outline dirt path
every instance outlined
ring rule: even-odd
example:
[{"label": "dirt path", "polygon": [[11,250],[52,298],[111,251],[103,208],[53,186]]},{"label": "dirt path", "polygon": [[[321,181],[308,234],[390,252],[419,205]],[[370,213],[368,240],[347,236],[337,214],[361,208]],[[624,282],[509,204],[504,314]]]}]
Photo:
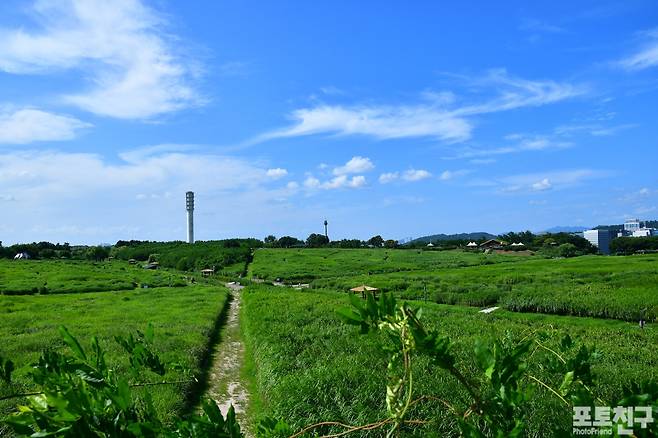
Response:
[{"label": "dirt path", "polygon": [[225,416],[231,404],[233,405],[243,430],[249,437],[243,421],[248,401],[248,394],[240,379],[240,371],[244,356],[244,346],[240,337],[239,318],[242,286],[236,283],[227,283],[226,286],[231,290],[232,298],[228,312],[226,322],[220,334],[220,340],[213,350],[209,378],[209,387],[206,395],[215,401]]}]

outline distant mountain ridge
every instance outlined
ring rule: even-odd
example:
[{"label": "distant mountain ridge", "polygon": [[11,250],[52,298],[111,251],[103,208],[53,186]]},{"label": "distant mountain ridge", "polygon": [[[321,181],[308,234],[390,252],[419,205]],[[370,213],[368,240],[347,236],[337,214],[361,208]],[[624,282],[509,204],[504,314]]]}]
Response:
[{"label": "distant mountain ridge", "polygon": [[580,226],[556,226],[550,228],[543,231],[543,233],[569,233],[582,232],[587,230],[591,228]]},{"label": "distant mountain ridge", "polygon": [[495,238],[498,236],[485,232],[475,232],[471,233],[447,234],[438,234],[419,237],[407,243],[416,243],[421,242],[426,243],[439,241],[458,240],[479,240],[484,239],[486,240]]}]

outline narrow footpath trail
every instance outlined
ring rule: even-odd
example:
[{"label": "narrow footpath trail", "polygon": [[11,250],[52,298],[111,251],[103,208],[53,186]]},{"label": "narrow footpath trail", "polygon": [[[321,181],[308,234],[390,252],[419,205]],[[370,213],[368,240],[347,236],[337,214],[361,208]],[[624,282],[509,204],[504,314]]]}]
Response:
[{"label": "narrow footpath trail", "polygon": [[226,322],[220,334],[220,340],[214,348],[211,357],[211,366],[209,374],[209,385],[206,395],[215,401],[225,416],[230,406],[233,405],[243,431],[247,437],[251,435],[245,426],[244,415],[248,401],[248,394],[240,378],[240,372],[244,358],[244,346],[241,340],[239,319],[241,300],[241,292],[244,287],[236,283],[227,283],[226,285],[231,291],[232,296]]}]

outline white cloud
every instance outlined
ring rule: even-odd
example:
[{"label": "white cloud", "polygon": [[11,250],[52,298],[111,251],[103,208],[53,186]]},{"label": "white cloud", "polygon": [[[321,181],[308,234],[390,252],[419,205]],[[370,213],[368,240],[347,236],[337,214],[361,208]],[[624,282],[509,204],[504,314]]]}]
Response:
[{"label": "white cloud", "polygon": [[233,190],[242,187],[254,187],[266,182],[265,171],[247,162],[236,158],[213,155],[196,155],[177,153],[167,153],[145,157],[137,162],[122,162],[112,164],[99,155],[87,153],[70,153],[51,151],[26,151],[0,155],[0,186],[8,188],[21,201],[41,201],[51,199],[73,199],[92,194],[104,197],[101,193],[117,195],[130,194],[134,196],[151,192],[143,192],[144,188],[162,187],[171,192],[178,192],[182,193],[190,188],[201,191]]},{"label": "white cloud", "polygon": [[544,191],[549,190],[552,188],[552,184],[548,178],[545,178],[540,181],[533,183],[531,187],[533,191]]},{"label": "white cloud", "polygon": [[271,178],[276,179],[278,179],[284,177],[288,174],[288,170],[281,168],[271,168],[266,171],[266,175]]},{"label": "white cloud", "polygon": [[303,184],[304,188],[310,191],[314,191],[318,189],[327,190],[331,190],[343,188],[360,188],[366,185],[367,181],[364,175],[357,175],[350,177],[344,173],[343,175],[339,175],[323,182],[317,178],[312,176],[307,177]]},{"label": "white cloud", "polygon": [[[196,191],[196,219],[200,239],[222,238],[246,234],[259,235],[263,217],[300,226],[311,215],[305,204],[294,210],[289,207],[295,201],[299,186],[283,184],[277,188],[272,188],[272,180],[266,174],[267,168],[249,159],[206,153],[157,152],[131,161],[89,153],[78,153],[47,150],[13,151],[0,152],[0,205],[11,201],[12,215],[3,215],[2,227],[14,230],[5,240],[19,241],[50,240],[84,243],[111,242],[119,238],[133,238],[157,240],[183,239],[185,235],[184,208],[184,193],[188,190]],[[305,218],[297,222],[300,214]],[[352,184],[360,184],[357,178]]]},{"label": "white cloud", "polygon": [[573,169],[569,170],[560,170],[541,173],[525,174],[514,175],[500,179],[496,184],[502,193],[531,192],[545,191],[551,189],[555,190],[568,188],[582,184],[586,181],[610,176],[610,172],[588,169]]},{"label": "white cloud", "polygon": [[174,45],[174,38],[166,36],[164,19],[137,0],[119,0],[108,2],[101,0],[40,0],[31,5],[37,30],[15,29],[0,29],[0,70],[17,74],[41,74],[61,70],[81,70],[90,80],[91,88],[85,92],[63,95],[64,101],[96,114],[125,119],[142,119],[200,104],[202,100],[190,84],[197,73],[192,60],[181,60]]},{"label": "white cloud", "polygon": [[623,196],[619,198],[620,201],[625,202],[645,202],[647,198],[652,196],[658,194],[658,190],[653,190],[647,187],[644,187],[639,190],[630,192],[626,192]]},{"label": "white cloud", "polygon": [[[554,136],[538,135],[512,134],[504,138],[515,143],[505,146],[489,148],[480,148],[464,147],[457,155],[450,157],[443,157],[447,159],[489,157],[494,156],[536,151],[565,149],[573,146],[573,143],[560,138],[554,138]],[[491,162],[487,160],[483,160],[479,162],[474,163],[479,164]]]},{"label": "white cloud", "polygon": [[637,51],[633,54],[619,61],[619,65],[626,70],[641,70],[652,67],[658,66],[658,29],[653,29],[653,30],[643,33],[647,40],[643,48]]},{"label": "white cloud", "polygon": [[323,183],[319,185],[320,188],[328,190],[334,189],[345,188],[358,188],[362,187],[366,184],[366,180],[365,176],[360,175],[354,176],[350,178],[346,175],[341,175],[335,177],[330,180]]},{"label": "white cloud", "polygon": [[253,140],[259,142],[271,139],[319,134],[360,135],[370,136],[380,140],[388,139],[421,137],[430,137],[447,141],[460,141],[470,137],[471,124],[462,118],[454,117],[447,111],[426,105],[378,106],[350,106],[352,107],[323,105],[312,108],[298,109],[289,116],[296,123],[291,127],[267,133]]},{"label": "white cloud", "polygon": [[369,158],[362,157],[358,156],[355,156],[351,159],[344,165],[333,169],[333,174],[338,176],[341,175],[369,172],[371,170],[375,167]]},{"label": "white cloud", "polygon": [[557,127],[554,131],[556,135],[569,136],[578,132],[584,132],[596,137],[603,136],[611,136],[625,130],[634,128],[638,126],[637,124],[606,125],[598,124],[585,124],[583,125],[564,125]]},{"label": "white cloud", "polygon": [[439,179],[443,181],[447,181],[455,178],[469,174],[471,172],[470,170],[462,169],[463,170],[459,170],[451,171],[447,170],[441,173],[439,177]]},{"label": "white cloud", "polygon": [[139,163],[151,156],[159,155],[167,153],[190,152],[200,149],[198,145],[189,144],[163,143],[165,144],[150,145],[132,149],[127,151],[120,152],[118,156],[123,160],[130,163]]},{"label": "white cloud", "polygon": [[25,144],[40,141],[58,141],[69,140],[75,138],[80,130],[92,126],[70,116],[51,113],[35,109],[21,109],[13,110],[0,108],[0,144]]},{"label": "white cloud", "polygon": [[401,175],[403,180],[413,182],[418,181],[429,178],[433,175],[429,171],[420,169],[421,170],[411,169],[406,171]]},{"label": "white cloud", "polygon": [[319,179],[318,179],[314,177],[310,176],[305,179],[303,186],[309,189],[314,189],[319,187],[321,183]]},{"label": "white cloud", "polygon": [[503,69],[489,71],[484,77],[475,79],[466,78],[469,88],[484,87],[495,92],[495,97],[473,104],[454,105],[457,99],[454,93],[445,91],[440,93],[424,92],[423,97],[430,102],[392,105],[379,105],[375,104],[346,106],[322,104],[314,107],[297,109],[290,114],[290,119],[294,122],[291,126],[263,134],[243,144],[248,145],[278,138],[323,134],[352,135],[362,135],[381,140],[405,138],[431,138],[448,142],[460,142],[470,139],[473,127],[469,117],[484,114],[512,110],[525,107],[536,107],[571,98],[585,93],[586,89],[581,86],[547,80],[526,80],[508,75]]},{"label": "white cloud", "polygon": [[505,69],[495,69],[490,71],[484,77],[471,80],[472,86],[495,88],[498,92],[498,96],[481,104],[471,105],[456,109],[453,113],[457,116],[475,115],[512,110],[527,107],[537,107],[558,102],[585,94],[588,90],[585,86],[566,83],[561,83],[550,80],[529,80],[510,76]]},{"label": "white cloud", "polygon": [[389,172],[387,173],[382,173],[379,177],[378,181],[382,184],[386,184],[394,181],[398,179],[399,177],[399,172]]}]

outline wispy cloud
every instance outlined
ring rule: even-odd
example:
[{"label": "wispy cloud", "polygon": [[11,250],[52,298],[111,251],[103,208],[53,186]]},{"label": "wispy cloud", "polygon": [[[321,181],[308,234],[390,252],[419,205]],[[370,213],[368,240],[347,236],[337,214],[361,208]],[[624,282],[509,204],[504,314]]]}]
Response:
[{"label": "wispy cloud", "polygon": [[[574,146],[572,142],[554,138],[546,135],[536,135],[515,134],[506,136],[506,140],[511,143],[504,146],[488,148],[463,147],[456,155],[443,158],[447,159],[477,158],[511,154],[532,151],[538,151],[554,149],[565,149]],[[491,162],[489,158],[482,160],[471,160],[478,164],[486,164]]]},{"label": "wispy cloud", "polygon": [[318,178],[311,176],[307,177],[303,184],[306,189],[313,190],[319,189],[328,190],[344,188],[360,188],[366,186],[367,181],[364,175],[357,175],[351,177],[351,178],[346,175],[340,175],[323,182],[321,182]]},{"label": "wispy cloud", "polygon": [[0,144],[25,144],[42,141],[60,141],[69,140],[75,138],[80,131],[91,126],[91,125],[70,116],[52,113],[36,109],[13,109],[0,107]]},{"label": "wispy cloud", "polygon": [[59,70],[80,70],[91,79],[91,88],[86,91],[61,96],[63,101],[95,114],[126,119],[143,119],[200,104],[203,100],[191,85],[197,71],[192,60],[181,61],[172,37],[165,34],[163,18],[137,0],[121,0],[110,2],[99,0],[43,0],[32,3],[31,11],[35,18],[37,30],[13,29],[0,29],[0,70],[17,74],[44,74]]},{"label": "wispy cloud", "polygon": [[429,137],[447,141],[460,141],[470,137],[471,125],[464,119],[452,116],[448,111],[426,105],[380,106],[367,106],[363,105],[347,107],[338,105],[324,105],[316,107],[300,109],[293,112],[290,117],[295,123],[290,127],[267,133],[256,138],[254,142],[260,142],[272,139],[320,134],[357,135],[370,136],[381,140],[402,138]]},{"label": "wispy cloud", "polygon": [[553,186],[549,178],[545,178],[540,181],[536,182],[531,185],[532,190],[535,191],[541,191],[550,190]]},{"label": "wispy cloud", "polygon": [[430,178],[432,177],[432,173],[426,170],[422,169],[409,169],[402,172],[397,171],[393,172],[388,172],[380,174],[378,181],[382,184],[387,184],[395,181],[400,180],[408,182],[415,182]]},{"label": "wispy cloud", "polygon": [[432,174],[429,171],[421,169],[410,169],[402,173],[402,179],[406,181],[414,182],[429,178],[431,178]]},{"label": "wispy cloud", "polygon": [[643,32],[643,38],[645,41],[642,47],[627,57],[619,61],[618,64],[623,68],[631,71],[644,69],[658,66],[658,28]]},{"label": "wispy cloud", "polygon": [[498,192],[503,193],[518,193],[541,192],[551,190],[557,190],[569,188],[583,183],[586,181],[610,176],[610,172],[588,169],[572,169],[568,170],[549,171],[540,173],[522,174],[505,177],[495,183],[499,187]]},{"label": "wispy cloud", "polygon": [[[11,206],[16,214],[4,216],[0,228],[12,230],[5,240],[24,241],[35,239],[87,243],[111,242],[119,238],[134,238],[164,240],[183,238],[185,234],[183,216],[185,191],[194,190],[197,195],[197,218],[200,240],[240,235],[248,227],[250,233],[257,233],[262,227],[262,217],[294,220],[300,213],[289,214],[289,204],[301,189],[298,184],[276,182],[267,176],[267,168],[252,159],[198,152],[162,152],[128,155],[134,161],[126,161],[114,156],[105,157],[98,154],[40,150],[0,151],[0,205]],[[226,211],[241,212],[227,215]],[[358,178],[352,184],[359,185]]]},{"label": "wispy cloud", "polygon": [[399,172],[388,172],[386,173],[382,173],[379,177],[378,179],[381,184],[387,184],[396,180],[399,178]]},{"label": "wispy cloud", "polygon": [[494,69],[481,78],[470,79],[473,86],[492,87],[499,91],[499,96],[483,103],[463,107],[454,111],[455,116],[482,114],[512,110],[525,107],[536,107],[554,103],[582,95],[589,91],[587,86],[578,84],[562,83],[550,80],[529,80],[509,75],[505,69]]},{"label": "wispy cloud", "polygon": [[472,170],[465,169],[462,169],[458,170],[448,170],[444,171],[439,175],[439,179],[443,181],[447,181],[463,176],[467,175],[472,172],[470,171]]},{"label": "wispy cloud", "polygon": [[284,177],[288,174],[288,170],[281,168],[271,168],[266,171],[266,175],[271,178],[276,179],[278,179]]},{"label": "wispy cloud", "polygon": [[480,78],[461,78],[467,87],[474,88],[484,88],[495,93],[494,98],[484,99],[480,98],[481,102],[457,105],[455,93],[449,92],[439,92],[425,91],[421,94],[426,102],[391,105],[358,104],[349,106],[324,104],[313,107],[297,109],[288,116],[294,123],[287,127],[262,134],[245,143],[249,145],[273,139],[321,134],[330,135],[362,135],[381,140],[405,138],[430,138],[447,142],[460,142],[471,138],[473,127],[471,116],[512,110],[527,107],[536,107],[557,102],[584,94],[588,90],[584,86],[545,80],[527,80],[509,75],[504,69],[492,70]]},{"label": "wispy cloud", "polygon": [[558,135],[568,136],[575,133],[582,132],[588,133],[589,135],[596,136],[611,136],[626,130],[638,127],[640,125],[634,124],[606,125],[605,125],[599,123],[595,124],[571,125],[563,125],[558,127],[553,131]]},{"label": "wispy cloud", "polygon": [[369,158],[358,156],[353,156],[345,165],[337,167],[333,169],[333,174],[338,176],[343,175],[349,174],[362,173],[370,171],[375,168],[374,164],[372,162]]},{"label": "wispy cloud", "polygon": [[507,135],[503,138],[508,144],[501,146],[487,147],[461,146],[453,156],[442,157],[446,160],[471,158],[471,164],[486,164],[496,161],[489,157],[526,152],[567,149],[574,146],[576,142],[574,137],[578,134],[584,134],[599,137],[616,135],[620,132],[638,127],[640,125],[630,123],[626,124],[608,125],[601,123],[561,125],[548,134],[530,134],[516,133]]},{"label": "wispy cloud", "polygon": [[99,155],[88,153],[72,153],[53,151],[26,151],[0,154],[0,185],[18,199],[46,201],[56,195],[59,202],[66,198],[76,198],[92,193],[96,195],[113,192],[117,194],[134,192],[133,196],[144,192],[144,187],[167,187],[167,190],[182,193],[192,187],[199,191],[228,190],[262,185],[268,181],[265,169],[255,166],[247,161],[231,157],[206,154],[171,153],[161,153],[145,156],[137,160],[135,155],[132,160],[113,163]]}]

